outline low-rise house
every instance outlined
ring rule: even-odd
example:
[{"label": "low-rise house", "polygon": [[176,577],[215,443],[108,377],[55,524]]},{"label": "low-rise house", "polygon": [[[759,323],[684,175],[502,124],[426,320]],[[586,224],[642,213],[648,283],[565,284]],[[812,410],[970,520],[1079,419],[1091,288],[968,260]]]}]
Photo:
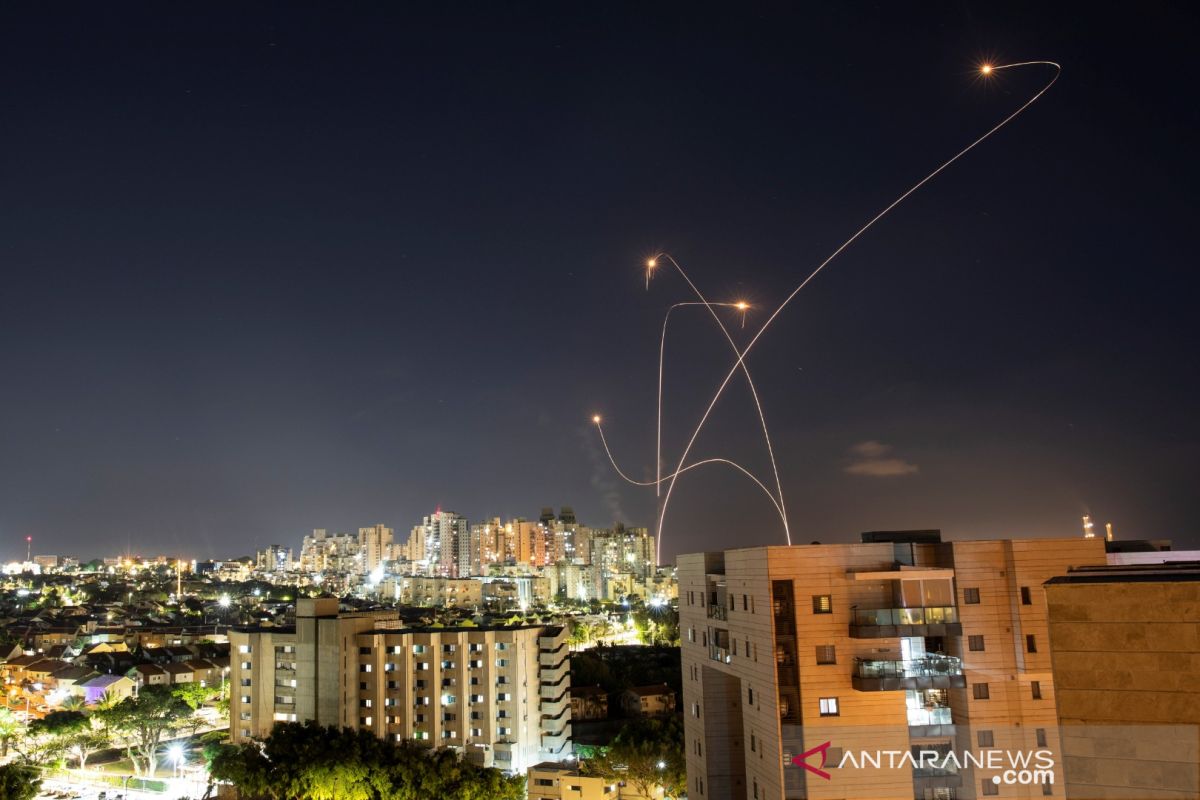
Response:
[{"label": "low-rise house", "polygon": [[138,690],[147,686],[168,685],[171,681],[171,676],[163,667],[149,663],[143,663],[135,666],[127,672],[126,676],[133,680]]},{"label": "low-rise house", "polygon": [[122,700],[133,695],[134,687],[134,682],[129,678],[123,675],[106,674],[100,675],[75,685],[74,689],[89,704],[97,703],[107,694]]},{"label": "low-rise house", "polygon": [[600,685],[590,686],[571,687],[571,716],[573,721],[590,720],[600,720],[608,718],[608,695]]},{"label": "low-rise house", "polygon": [[194,681],[193,669],[187,663],[171,662],[163,665],[163,669],[170,675],[170,680],[171,684],[189,683]]},{"label": "low-rise house", "polygon": [[663,787],[655,787],[649,797],[638,793],[632,786],[616,782],[594,775],[584,775],[578,769],[559,762],[538,763],[527,770],[527,800],[657,800],[663,797]]},{"label": "low-rise house", "polygon": [[633,687],[622,692],[621,699],[622,708],[628,716],[664,716],[674,713],[676,706],[675,692],[665,683],[656,685]]},{"label": "low-rise house", "polygon": [[98,675],[99,674],[87,667],[71,664],[65,664],[52,672],[50,678],[56,689],[62,694],[74,694],[74,687],[80,683]]}]

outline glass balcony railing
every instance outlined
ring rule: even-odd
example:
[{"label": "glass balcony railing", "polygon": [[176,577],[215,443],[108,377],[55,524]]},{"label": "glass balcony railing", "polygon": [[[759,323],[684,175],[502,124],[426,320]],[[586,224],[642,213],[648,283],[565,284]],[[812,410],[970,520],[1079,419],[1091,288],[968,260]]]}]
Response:
[{"label": "glass balcony railing", "polygon": [[962,663],[960,658],[936,655],[910,660],[892,661],[856,659],[854,667],[854,675],[861,678],[910,678],[933,677],[948,675],[962,675]]},{"label": "glass balcony railing", "polygon": [[854,626],[880,626],[945,624],[957,622],[957,609],[953,606],[942,606],[940,607],[894,608],[886,609],[854,609],[852,613]]},{"label": "glass balcony railing", "polygon": [[707,616],[710,618],[724,621],[727,620],[727,611],[725,607],[721,605],[711,604],[707,607]]},{"label": "glass balcony railing", "polygon": [[728,664],[731,663],[731,653],[728,649],[720,647],[714,645],[710,645],[710,659],[716,661]]},{"label": "glass balcony railing", "polygon": [[948,725],[953,724],[951,709],[947,707],[930,707],[926,708],[907,708],[907,724],[911,727],[915,726]]}]

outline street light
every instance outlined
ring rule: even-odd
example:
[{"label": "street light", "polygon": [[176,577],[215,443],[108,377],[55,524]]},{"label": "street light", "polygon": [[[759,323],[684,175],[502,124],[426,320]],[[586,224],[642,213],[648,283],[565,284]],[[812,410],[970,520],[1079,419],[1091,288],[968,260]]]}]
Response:
[{"label": "street light", "polygon": [[168,754],[173,763],[173,777],[178,777],[179,768],[184,756],[184,751],[182,745],[177,742],[170,745],[168,749]]}]

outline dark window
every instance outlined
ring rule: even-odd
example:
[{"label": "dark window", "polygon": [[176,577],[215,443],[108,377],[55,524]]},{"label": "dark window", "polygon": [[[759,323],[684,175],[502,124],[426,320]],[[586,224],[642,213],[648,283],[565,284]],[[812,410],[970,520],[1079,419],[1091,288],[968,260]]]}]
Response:
[{"label": "dark window", "polygon": [[1037,653],[1037,648],[1035,635],[1029,633],[1026,637],[1026,644],[1027,652],[1032,653]]},{"label": "dark window", "polygon": [[814,614],[832,614],[832,606],[831,595],[817,595],[812,597],[813,611]]},{"label": "dark window", "polygon": [[748,610],[748,596],[745,594],[742,595],[743,605],[743,611]]},{"label": "dark window", "polygon": [[969,651],[985,651],[984,639],[984,635],[970,635],[968,638]]},{"label": "dark window", "polygon": [[994,746],[994,732],[990,730],[979,730],[977,733],[977,743],[979,748],[990,748]]},{"label": "dark window", "polygon": [[1047,747],[1047,740],[1046,729],[1042,728],[1038,728],[1036,731],[1036,742],[1038,747]]},{"label": "dark window", "polygon": [[748,688],[748,705],[754,705],[754,694],[752,688]]},{"label": "dark window", "polygon": [[999,785],[988,779],[984,779],[982,782],[982,795],[987,796],[995,796],[999,795]]},{"label": "dark window", "polygon": [[977,683],[972,686],[974,699],[981,700],[990,698],[989,685],[986,683]]},{"label": "dark window", "polygon": [[1022,586],[1020,590],[1021,594],[1021,601],[1023,605],[1031,605],[1032,603],[1031,592],[1030,587],[1026,587]]},{"label": "dark window", "polygon": [[1042,796],[1052,796],[1053,792],[1052,783],[1048,779],[1044,779],[1042,783]]},{"label": "dark window", "polygon": [[964,604],[976,604],[980,603],[980,596],[978,588],[964,588],[963,590]]},{"label": "dark window", "polygon": [[1031,684],[1032,698],[1036,700],[1042,699],[1042,694],[1040,685],[1040,681],[1032,681]]},{"label": "dark window", "polygon": [[359,655],[370,655],[372,651],[372,647],[359,647]]},{"label": "dark window", "polygon": [[816,663],[819,665],[825,665],[836,664],[836,649],[835,645],[820,645],[816,647]]}]

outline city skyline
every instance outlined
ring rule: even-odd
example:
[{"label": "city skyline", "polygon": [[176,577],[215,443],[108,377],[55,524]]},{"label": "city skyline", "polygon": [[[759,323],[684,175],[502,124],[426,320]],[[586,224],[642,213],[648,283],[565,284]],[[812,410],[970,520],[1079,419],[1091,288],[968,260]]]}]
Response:
[{"label": "city skyline", "polygon": [[[732,19],[701,10],[683,20],[660,8],[583,12],[482,9],[468,28],[445,12],[197,12],[151,16],[84,9],[68,20],[13,13],[1,62],[21,79],[0,90],[11,115],[0,258],[8,267],[0,308],[0,476],[0,558],[22,558],[26,535],[47,552],[170,552],[210,558],[381,521],[400,530],[440,505],[473,520],[530,515],[547,502],[568,503],[589,523],[654,527],[655,499],[612,477],[589,420],[602,413],[617,459],[641,480],[654,475],[654,340],[665,308],[692,298],[677,281],[642,282],[647,254],[675,253],[715,302],[748,301],[747,333],[861,218],[934,165],[947,149],[1014,108],[1039,79],[1010,75],[984,85],[975,75],[982,61],[1051,57],[1065,65],[1053,94],[823,275],[751,360],[775,441],[794,541],[851,542],[861,530],[939,528],[955,539],[1076,536],[1082,514],[1114,525],[1117,538],[1172,538],[1181,549],[1200,543],[1188,500],[1200,453],[1192,399],[1198,386],[1189,231],[1196,123],[1185,94],[1197,71],[1185,39],[1196,11],[1168,6],[1132,20],[1102,11],[945,4],[921,9],[770,9]],[[782,544],[773,509],[735,477],[699,471],[680,480],[662,558],[739,543]],[[672,321],[664,451],[679,448],[728,362],[719,333],[694,309]],[[766,475],[743,387],[732,386],[697,454],[745,461]],[[1113,51],[1154,45],[1156,60],[1113,59]]]}]

